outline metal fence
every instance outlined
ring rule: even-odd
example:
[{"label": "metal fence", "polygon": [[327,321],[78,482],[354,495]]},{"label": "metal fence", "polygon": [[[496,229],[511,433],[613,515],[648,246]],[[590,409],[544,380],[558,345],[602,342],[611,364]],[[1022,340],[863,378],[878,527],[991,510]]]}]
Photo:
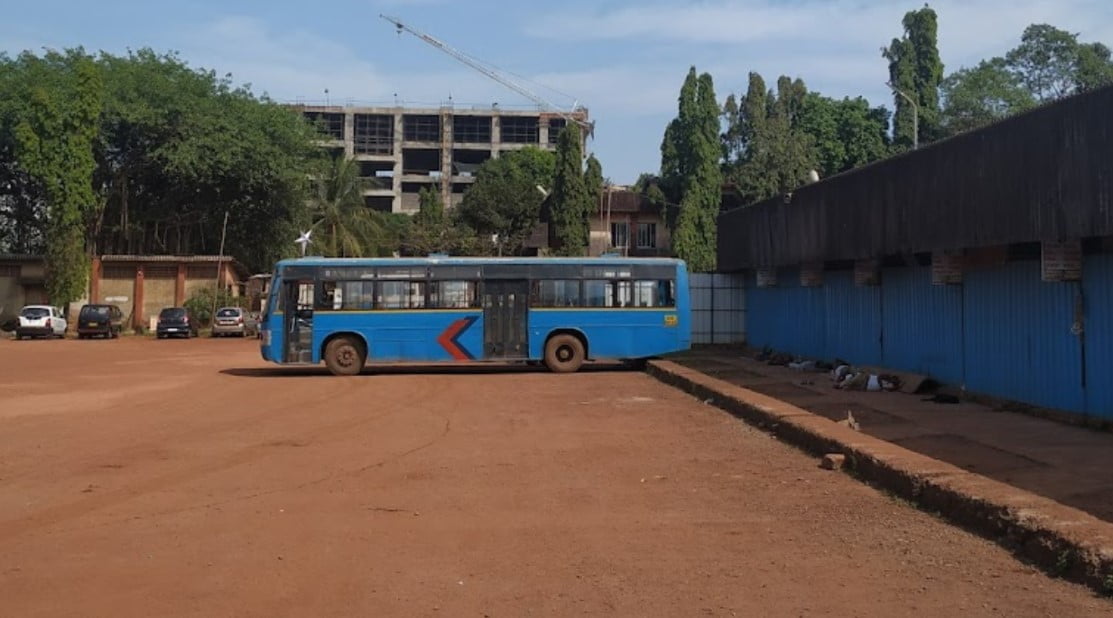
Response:
[{"label": "metal fence", "polygon": [[702,273],[689,276],[692,323],[692,340],[694,344],[715,344],[740,343],[745,340],[745,288],[744,277],[739,274]]}]

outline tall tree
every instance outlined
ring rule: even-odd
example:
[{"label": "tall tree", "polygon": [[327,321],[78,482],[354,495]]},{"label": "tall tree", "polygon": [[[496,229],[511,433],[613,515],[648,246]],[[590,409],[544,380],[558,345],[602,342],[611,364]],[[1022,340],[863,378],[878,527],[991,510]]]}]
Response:
[{"label": "tall tree", "polygon": [[1006,117],[1032,108],[1036,103],[1035,98],[1015,72],[1010,71],[1003,57],[979,62],[976,67],[960,69],[947,77],[942,84],[944,103],[942,118],[945,131],[951,135],[975,129]]},{"label": "tall tree", "polygon": [[901,94],[894,92],[895,113],[894,120],[894,144],[901,149],[910,148],[914,142],[914,116],[918,117],[919,143],[929,142],[941,137],[940,124],[939,87],[943,77],[944,68],[939,54],[937,42],[937,15],[934,10],[926,6],[922,9],[906,13],[902,21],[904,32],[903,38],[894,39],[888,47],[882,49],[882,54],[889,62],[890,85],[915,102],[915,109]]},{"label": "tall tree", "polygon": [[559,255],[580,256],[586,253],[589,242],[589,217],[592,205],[591,198],[584,176],[581,137],[578,125],[572,123],[561,132],[557,144],[554,182],[549,204],[549,224],[553,227],[552,234],[556,240],[556,250]]},{"label": "tall tree", "polygon": [[419,192],[419,212],[414,215],[414,223],[419,225],[434,226],[438,225],[444,221],[444,207],[439,193],[436,188],[432,186],[422,188]]},{"label": "tall tree", "polygon": [[835,100],[816,93],[807,93],[799,117],[796,123],[798,130],[808,136],[814,149],[817,171],[824,177],[840,173],[885,157],[889,153],[888,124],[889,111],[881,107],[871,108],[866,100],[860,97]]},{"label": "tall tree", "polygon": [[716,218],[720,209],[722,185],[721,157],[723,153],[719,130],[720,106],[716,98],[712,76],[706,73],[698,75],[692,66],[681,90],[677,117],[671,124],[662,148],[662,181],[680,196],[676,217],[668,221],[672,227],[674,252],[685,261],[694,272],[714,271],[716,260]]},{"label": "tall tree", "polygon": [[1078,42],[1078,35],[1059,29],[1047,24],[1032,24],[1023,31],[1020,45],[1006,54],[1005,59],[1007,65],[1037,101],[1043,102],[1113,83],[1113,63],[1110,59],[1110,49],[1101,43],[1086,44]]},{"label": "tall tree", "polygon": [[539,223],[541,207],[544,197],[537,187],[552,187],[555,170],[555,154],[532,146],[523,149],[502,153],[498,158],[485,161],[477,170],[475,183],[464,195],[463,201],[455,210],[457,220],[485,238],[497,234],[500,251],[516,254],[521,251],[524,241]]},{"label": "tall tree", "polygon": [[376,213],[365,206],[362,192],[364,184],[358,174],[358,164],[339,155],[325,164],[323,171],[314,181],[315,190],[309,204],[315,246],[327,257],[368,257],[389,254],[390,247],[384,245],[384,227]]},{"label": "tall tree", "polygon": [[600,202],[606,182],[604,178],[601,163],[592,153],[588,158],[585,165],[584,179],[588,193],[591,210],[597,208]]},{"label": "tall tree", "polygon": [[94,159],[92,146],[99,132],[98,119],[102,108],[103,84],[99,68],[81,49],[65,53],[49,52],[41,59],[25,53],[19,58],[31,79],[24,82],[23,100],[27,103],[14,128],[15,154],[20,166],[42,186],[47,208],[46,242],[47,290],[52,302],[62,306],[81,297],[85,292],[89,263],[85,250],[85,220],[97,209],[98,201],[93,188]]},{"label": "tall tree", "polygon": [[[809,173],[818,163],[813,138],[800,127],[807,110],[807,89],[802,81],[782,76],[777,83],[777,90],[765,91],[765,82],[758,73],[750,73],[747,93],[735,116],[727,118],[726,143],[724,149],[731,157],[723,162],[727,178],[745,203],[753,203],[792,190],[805,181]],[[837,133],[837,127],[832,126],[831,133]]]}]

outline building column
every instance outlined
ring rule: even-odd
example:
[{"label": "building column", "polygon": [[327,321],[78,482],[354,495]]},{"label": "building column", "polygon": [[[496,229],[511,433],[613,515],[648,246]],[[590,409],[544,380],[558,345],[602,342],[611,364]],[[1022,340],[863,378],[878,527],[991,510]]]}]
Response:
[{"label": "building column", "polygon": [[144,324],[144,312],[143,308],[144,300],[144,269],[143,265],[137,265],[136,269],[133,298],[133,328],[137,329],[142,328],[147,328]]},{"label": "building column", "polygon": [[102,265],[100,257],[94,256],[91,261],[90,280],[90,303],[97,303],[101,302],[100,297],[100,287],[102,275]]},{"label": "building column", "polygon": [[182,306],[186,300],[185,295],[185,289],[187,270],[185,263],[178,262],[175,290],[175,306]]},{"label": "building column", "polygon": [[403,165],[404,160],[403,153],[404,122],[403,117],[403,113],[400,109],[395,111],[393,118],[393,140],[392,151],[394,159],[394,173],[392,181],[393,198],[391,212],[398,213],[402,211],[402,176],[405,172]]},{"label": "building column", "polygon": [[491,150],[491,158],[495,159],[499,157],[499,151],[501,144],[501,119],[497,112],[491,116],[492,125],[491,138],[492,149]]},{"label": "building column", "polygon": [[343,136],[345,157],[351,159],[354,155],[354,112],[346,111],[344,115],[344,125]]}]

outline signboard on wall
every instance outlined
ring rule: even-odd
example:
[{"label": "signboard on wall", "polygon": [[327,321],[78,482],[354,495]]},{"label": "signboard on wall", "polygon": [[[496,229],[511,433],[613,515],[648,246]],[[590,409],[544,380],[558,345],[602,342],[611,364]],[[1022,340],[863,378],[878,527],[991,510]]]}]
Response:
[{"label": "signboard on wall", "polygon": [[803,287],[819,287],[823,285],[823,277],[824,267],[823,263],[808,263],[801,265],[800,271],[800,285]]},{"label": "signboard on wall", "polygon": [[854,271],[854,277],[855,285],[860,286],[874,286],[879,284],[880,277],[879,274],[879,262],[874,258],[869,260],[860,260],[855,262]]},{"label": "signboard on wall", "polygon": [[777,285],[777,272],[775,268],[759,268],[756,272],[757,287],[761,288],[774,287]]},{"label": "signboard on wall", "polygon": [[1042,243],[1042,279],[1046,282],[1080,281],[1082,276],[1082,254],[1081,241],[1075,240],[1059,243],[1046,242]]},{"label": "signboard on wall", "polygon": [[963,270],[964,260],[961,252],[936,251],[932,252],[931,274],[933,285],[954,285],[963,283]]}]

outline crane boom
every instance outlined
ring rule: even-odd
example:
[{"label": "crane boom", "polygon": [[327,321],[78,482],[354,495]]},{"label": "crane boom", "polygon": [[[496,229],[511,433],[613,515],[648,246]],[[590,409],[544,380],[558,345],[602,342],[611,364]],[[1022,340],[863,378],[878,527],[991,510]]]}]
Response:
[{"label": "crane boom", "polygon": [[504,74],[495,67],[469,55],[426,33],[413,28],[393,17],[380,14],[381,18],[393,24],[399,33],[404,31],[438,49],[466,65],[508,88],[526,97],[540,106],[553,111],[569,122],[573,122],[584,128],[589,136],[593,136],[594,130],[594,122],[588,122],[573,113],[581,109],[577,104],[573,105],[572,113],[568,113]]}]

